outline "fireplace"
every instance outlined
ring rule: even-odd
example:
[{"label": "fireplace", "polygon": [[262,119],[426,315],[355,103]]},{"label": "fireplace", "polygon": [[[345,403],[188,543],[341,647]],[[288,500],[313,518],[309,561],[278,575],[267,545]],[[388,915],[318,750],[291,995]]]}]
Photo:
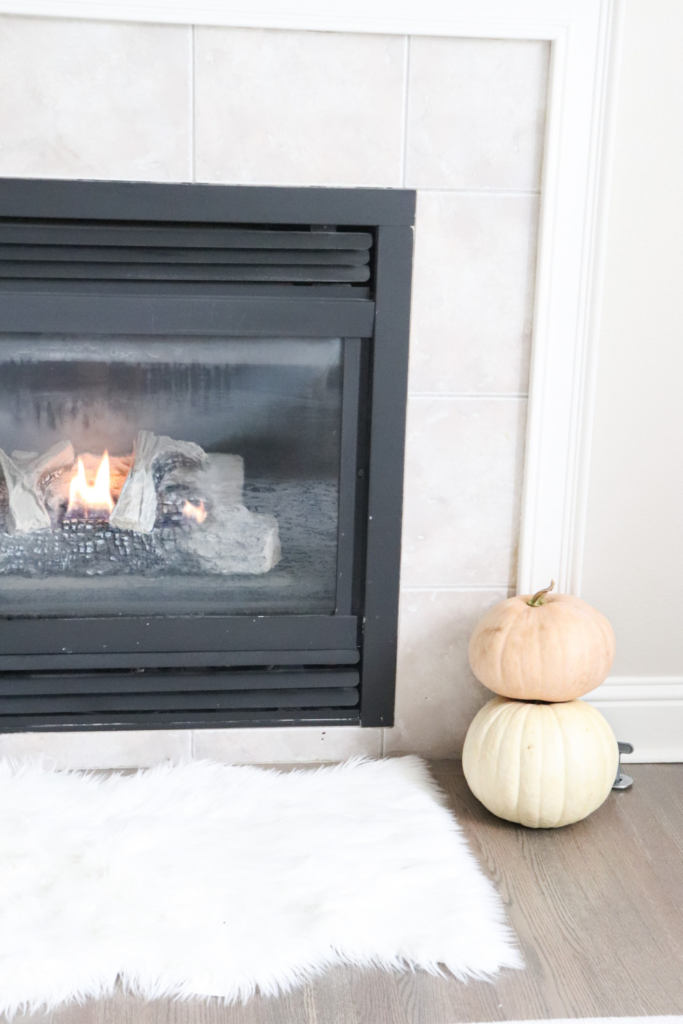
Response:
[{"label": "fireplace", "polygon": [[404,430],[414,194],[404,190],[275,188],[4,180],[0,196],[0,730],[183,728],[259,725],[392,725],[395,669]]}]

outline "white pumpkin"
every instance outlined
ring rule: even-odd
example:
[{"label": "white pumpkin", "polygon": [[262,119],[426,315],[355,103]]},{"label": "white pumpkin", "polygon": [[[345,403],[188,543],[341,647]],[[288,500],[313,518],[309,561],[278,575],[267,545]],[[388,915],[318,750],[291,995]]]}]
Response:
[{"label": "white pumpkin", "polygon": [[588,703],[578,700],[556,704],[529,702],[497,697],[486,704],[475,717],[467,733],[463,753],[463,771],[472,792],[492,813],[504,819],[534,828],[558,827],[581,820],[598,808],[609,794],[616,776],[619,758],[617,741],[606,719]]}]

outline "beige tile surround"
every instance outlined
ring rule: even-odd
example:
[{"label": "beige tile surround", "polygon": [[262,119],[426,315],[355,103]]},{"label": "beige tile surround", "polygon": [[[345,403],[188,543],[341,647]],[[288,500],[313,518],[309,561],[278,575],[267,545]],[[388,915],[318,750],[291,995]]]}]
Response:
[{"label": "beige tile surround", "polygon": [[0,172],[3,176],[185,181],[191,178],[191,29],[183,27],[78,22],[33,18],[0,17]]},{"label": "beige tile surround", "polygon": [[409,388],[412,394],[524,395],[528,385],[532,326],[539,197],[534,194],[479,193],[440,191],[419,191],[414,265]]},{"label": "beige tile surround", "polygon": [[365,185],[400,186],[404,115],[405,40],[400,37],[239,29],[201,28],[195,33],[195,172],[197,181],[289,185]]},{"label": "beige tile surround", "polygon": [[324,729],[0,735],[0,755],[43,752],[63,767],[131,767],[194,756],[241,762],[338,760],[351,755],[414,752],[435,756],[458,756],[468,722],[487,696],[467,667],[467,638],[479,615],[514,588],[533,304],[535,254],[549,50],[545,43],[176,27],[0,17],[0,175],[209,181],[259,184],[408,186],[418,188],[396,726],[392,730]]},{"label": "beige tile surround", "polygon": [[471,397],[410,394],[408,404],[401,588],[515,586],[526,400],[518,397]]},{"label": "beige tile surround", "polygon": [[420,38],[411,39],[408,96],[409,131],[406,141],[406,185],[410,187],[482,190],[489,189],[536,191],[540,189],[548,64],[547,44],[530,41]]}]

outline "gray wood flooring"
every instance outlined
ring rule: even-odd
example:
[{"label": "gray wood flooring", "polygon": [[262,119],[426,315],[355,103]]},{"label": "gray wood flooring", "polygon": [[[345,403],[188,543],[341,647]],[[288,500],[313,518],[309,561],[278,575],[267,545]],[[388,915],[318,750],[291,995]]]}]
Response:
[{"label": "gray wood flooring", "polygon": [[485,872],[497,883],[520,941],[527,966],[524,971],[504,971],[495,983],[461,983],[450,978],[436,978],[420,973],[397,976],[378,971],[339,968],[295,993],[276,999],[255,998],[245,1007],[224,1007],[214,1000],[207,1003],[144,1002],[120,993],[110,1000],[15,1019],[17,1024],[38,1021],[53,1024],[298,1024],[438,1024],[592,1016],[666,1015],[683,1013],[683,765],[631,765],[628,770],[636,782],[631,790],[612,794],[604,806],[585,821],[561,830],[529,831],[495,819],[469,793],[458,762],[436,762],[430,767],[449,799]]}]

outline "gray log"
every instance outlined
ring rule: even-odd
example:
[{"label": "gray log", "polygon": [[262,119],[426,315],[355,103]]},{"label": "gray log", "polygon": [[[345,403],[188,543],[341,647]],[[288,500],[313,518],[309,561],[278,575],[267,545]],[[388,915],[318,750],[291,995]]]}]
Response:
[{"label": "gray log", "polygon": [[0,448],[0,464],[8,491],[9,505],[9,514],[7,520],[8,532],[20,534],[31,533],[51,528],[51,522],[44,500],[42,486],[46,478],[74,464],[75,456],[74,449],[70,442],[61,442],[56,444],[43,454],[15,451],[9,456]]},{"label": "gray log", "polygon": [[206,454],[199,446],[191,442],[178,441],[166,436],[158,436],[148,431],[140,431],[136,438],[133,465],[124,485],[116,505],[109,518],[110,524],[119,529],[151,534],[157,515],[157,489],[165,476],[177,470],[179,466],[202,467],[206,464]]},{"label": "gray log", "polygon": [[204,572],[215,574],[262,574],[273,568],[281,558],[278,524],[274,517],[250,512],[242,503],[244,482],[244,462],[241,456],[222,454],[209,454],[204,469],[181,468],[169,474],[164,483],[164,489],[167,493],[175,488],[191,489],[196,498],[206,501],[208,514],[205,522],[193,524],[183,543],[184,548],[200,560]]},{"label": "gray log", "polygon": [[273,516],[251,512],[242,504],[226,507],[216,507],[204,523],[193,528],[187,540],[187,550],[199,558],[205,572],[219,574],[260,574],[268,572],[281,560],[281,550],[277,520]]},{"label": "gray log", "polygon": [[225,508],[241,504],[243,500],[244,476],[244,460],[240,455],[210,454],[206,470],[202,475],[206,482],[207,490],[215,506]]},{"label": "gray log", "polygon": [[157,490],[167,496],[177,492],[181,494],[190,492],[193,500],[203,499],[213,505],[224,507],[241,504],[243,499],[244,475],[244,462],[242,456],[223,454],[207,454],[204,466],[180,466],[167,473]]}]

